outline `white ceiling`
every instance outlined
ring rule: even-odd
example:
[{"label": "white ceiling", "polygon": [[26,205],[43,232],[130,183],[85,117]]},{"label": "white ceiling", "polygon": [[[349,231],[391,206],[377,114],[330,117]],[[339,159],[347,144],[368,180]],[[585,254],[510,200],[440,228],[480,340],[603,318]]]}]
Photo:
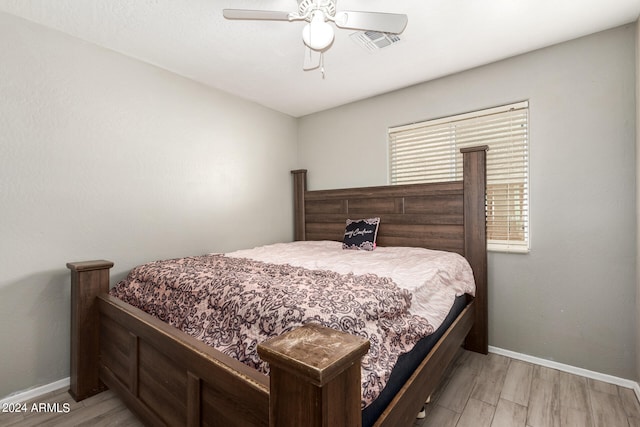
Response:
[{"label": "white ceiling", "polygon": [[303,22],[261,21],[229,21],[222,17],[222,8],[296,11],[298,3],[292,0],[0,0],[0,11],[10,13],[171,71],[209,86],[234,94],[295,117],[301,116],[443,76],[550,45],[635,21],[640,14],[640,0],[375,0],[337,0],[337,10],[358,10],[408,14],[408,24],[399,43],[371,54],[348,37],[352,30],[337,29],[335,42],[324,55],[325,79],[319,70],[304,72],[302,68],[304,47],[301,37]]}]

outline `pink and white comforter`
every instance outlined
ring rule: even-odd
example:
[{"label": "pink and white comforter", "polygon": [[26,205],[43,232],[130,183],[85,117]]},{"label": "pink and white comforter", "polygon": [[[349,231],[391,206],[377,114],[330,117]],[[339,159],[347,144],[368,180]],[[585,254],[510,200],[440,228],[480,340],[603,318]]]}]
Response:
[{"label": "pink and white comforter", "polygon": [[[344,250],[338,242],[295,242],[291,244],[280,244],[227,254],[214,254],[148,263],[134,268],[124,280],[111,290],[111,294],[151,314],[240,361],[264,373],[268,373],[268,366],[257,356],[257,344],[308,322],[316,323],[364,337],[371,342],[370,352],[362,359],[363,408],[373,401],[384,387],[399,356],[411,350],[417,342],[437,329],[450,309],[456,295],[474,292],[473,276],[465,259],[456,254],[413,248],[378,248],[372,252]],[[431,267],[419,267],[427,260]],[[330,258],[340,258],[337,263]],[[440,266],[433,265],[439,259]]]}]

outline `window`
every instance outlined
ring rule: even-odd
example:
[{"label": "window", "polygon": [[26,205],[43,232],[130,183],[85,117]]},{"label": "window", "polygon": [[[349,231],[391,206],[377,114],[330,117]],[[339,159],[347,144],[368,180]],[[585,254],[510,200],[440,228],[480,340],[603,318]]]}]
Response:
[{"label": "window", "polygon": [[528,101],[504,106],[397,127],[389,128],[390,166],[390,184],[434,182],[462,179],[462,161],[461,148],[478,145],[488,145],[487,162],[487,230],[488,246],[490,250],[514,252],[528,252],[529,246],[528,114]]}]

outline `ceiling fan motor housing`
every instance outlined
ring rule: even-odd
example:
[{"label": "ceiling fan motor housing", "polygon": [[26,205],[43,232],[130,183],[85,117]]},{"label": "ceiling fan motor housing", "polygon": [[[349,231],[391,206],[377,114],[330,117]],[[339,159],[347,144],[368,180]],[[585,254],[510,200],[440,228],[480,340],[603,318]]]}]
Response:
[{"label": "ceiling fan motor housing", "polygon": [[327,16],[335,17],[336,9],[336,4],[335,0],[299,0],[299,15],[302,16],[309,14],[309,18],[311,16],[310,12],[314,10],[320,10]]}]

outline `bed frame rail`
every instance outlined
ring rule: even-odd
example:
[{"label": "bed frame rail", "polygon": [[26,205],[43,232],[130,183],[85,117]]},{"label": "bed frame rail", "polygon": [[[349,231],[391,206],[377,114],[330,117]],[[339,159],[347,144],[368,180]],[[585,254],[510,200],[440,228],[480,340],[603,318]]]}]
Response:
[{"label": "bed frame rail", "polygon": [[475,302],[472,301],[449,329],[438,341],[431,352],[427,355],[375,423],[373,427],[411,426],[415,420],[415,415],[425,403],[426,399],[434,393],[444,376],[450,363],[455,359],[470,330],[475,318]]}]

